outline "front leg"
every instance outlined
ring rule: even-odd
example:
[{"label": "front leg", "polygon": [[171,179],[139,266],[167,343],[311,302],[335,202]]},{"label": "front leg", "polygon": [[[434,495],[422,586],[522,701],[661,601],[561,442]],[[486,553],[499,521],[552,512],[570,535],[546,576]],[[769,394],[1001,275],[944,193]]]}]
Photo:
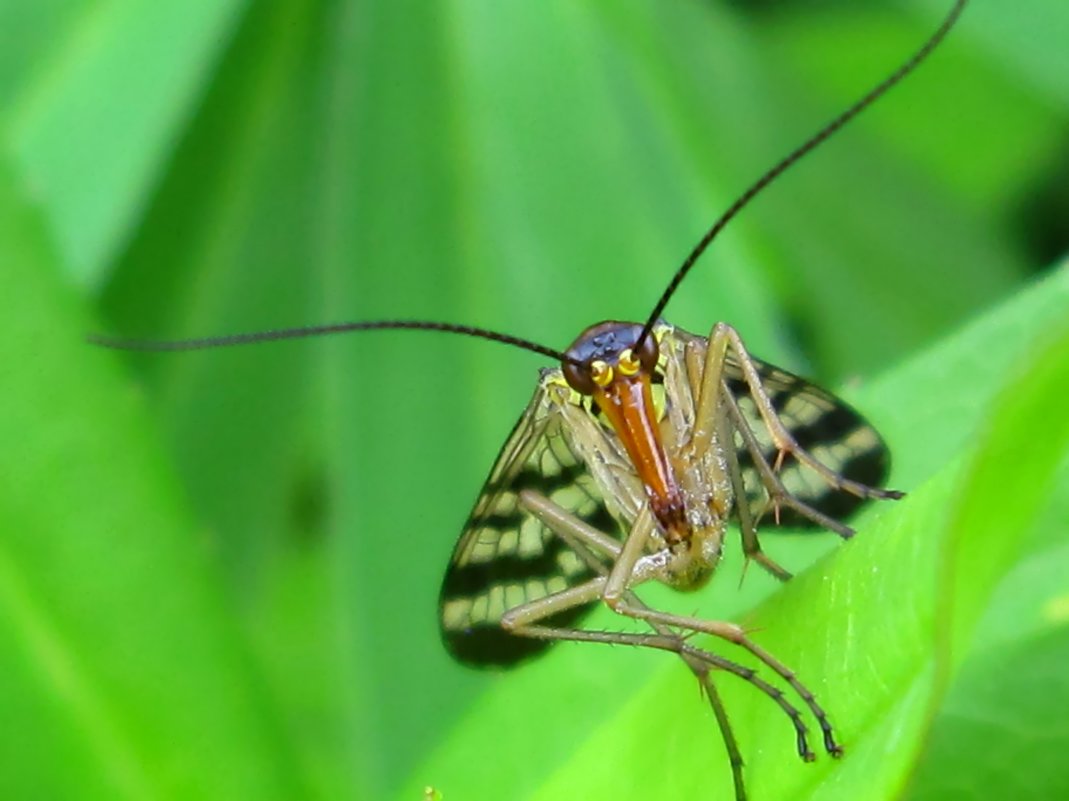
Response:
[{"label": "front leg", "polygon": [[700,415],[715,415],[716,407],[721,392],[727,392],[724,373],[727,354],[730,349],[736,359],[750,395],[778,451],[775,468],[779,467],[785,455],[789,454],[816,473],[833,488],[847,492],[862,498],[877,499],[896,499],[903,496],[902,492],[873,487],[851,480],[826,466],[801,447],[783,423],[763,385],[754,360],[746,349],[737,331],[727,323],[717,323],[710,334],[701,392]]},{"label": "front leg", "polygon": [[[737,453],[734,447],[725,447],[729,478],[737,501],[735,506],[738,519],[744,557],[747,561],[755,561],[770,574],[781,581],[788,581],[792,574],[763,552],[757,532],[757,525],[749,505],[746,501],[746,493]],[[737,417],[725,415],[722,424],[721,442],[734,443],[733,433],[738,425]],[[726,393],[724,398],[733,406],[734,400]]]},{"label": "front leg", "polygon": [[[786,489],[777,474],[783,455],[793,454],[800,464],[812,470],[833,489],[845,491],[864,498],[900,498],[903,493],[868,486],[852,480],[829,468],[800,446],[783,422],[762,382],[756,363],[746,350],[737,332],[726,323],[718,323],[710,333],[697,392],[698,400],[694,431],[689,447],[699,457],[707,451],[725,417],[730,418],[732,429],[741,437],[743,446],[749,452],[755,469],[776,511],[782,506],[790,507],[800,515],[848,539],[854,530],[796,497]],[[728,382],[729,352],[733,358],[760,420],[779,454],[773,465],[769,463],[752,427],[753,422],[744,415]],[[719,437],[726,451],[734,451],[734,439],[724,437],[722,429]],[[745,496],[734,479],[740,519]],[[744,547],[756,548],[755,536],[744,531]],[[777,577],[786,572],[765,566]],[[761,553],[758,548],[747,553]]]},{"label": "front leg", "polygon": [[[739,746],[725,709],[711,677],[711,671],[717,669],[729,672],[752,684],[777,703],[795,728],[799,752],[806,760],[813,757],[807,743],[807,730],[799,712],[784,696],[782,692],[761,679],[750,669],[692,646],[670,626],[652,619],[646,621],[657,634],[650,635],[570,629],[543,625],[544,621],[556,614],[580,606],[605,595],[611,563],[620,564],[624,547],[615,539],[592,527],[539,493],[525,490],[520,495],[520,504],[579,555],[597,576],[585,584],[509,611],[502,617],[502,625],[513,634],[541,639],[598,642],[610,644],[627,644],[677,652],[696,678],[711,706],[725,745],[731,767],[736,801],[745,801],[746,795],[742,772],[743,762]],[[638,598],[625,580],[626,587],[619,596],[629,609],[652,611]],[[648,538],[651,521],[647,519],[633,527],[630,539],[643,543]]]},{"label": "front leg", "polygon": [[[734,644],[746,650],[778,675],[795,691],[812,713],[822,731],[824,746],[827,752],[836,758],[842,754],[842,749],[835,740],[833,729],[822,706],[818,703],[813,693],[801,682],[790,668],[750,640],[741,626],[726,621],[713,621],[687,616],[681,616],[632,605],[625,596],[610,604],[614,611],[622,615],[651,624],[658,624],[679,630],[709,634]],[[807,761],[814,759],[811,752],[800,750],[800,755]]]}]

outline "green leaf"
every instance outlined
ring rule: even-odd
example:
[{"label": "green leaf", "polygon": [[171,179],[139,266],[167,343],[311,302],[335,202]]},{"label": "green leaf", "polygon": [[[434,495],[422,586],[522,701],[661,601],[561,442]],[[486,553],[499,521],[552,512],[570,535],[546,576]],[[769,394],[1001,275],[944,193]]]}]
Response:
[{"label": "green leaf", "polygon": [[21,198],[6,168],[0,175],[0,296],[17,299],[0,317],[0,381],[5,391],[0,426],[0,705],[6,725],[0,743],[0,795],[7,798],[179,799],[301,798],[304,790],[292,756],[238,638],[219,574],[169,472],[140,396],[121,379],[115,358],[83,341],[88,326],[70,289],[63,286],[42,219]]},{"label": "green leaf", "polygon": [[[245,0],[195,0],[183,2],[123,3],[83,0],[57,9],[54,4],[8,3],[0,14],[0,23],[12,38],[0,87],[19,79],[3,117],[16,165],[28,178],[56,240],[63,268],[85,286],[99,285],[106,276],[110,262],[138,220],[178,131],[204,87],[204,79],[242,13]],[[36,44],[36,49],[24,50],[26,44]]]},{"label": "green leaf", "polygon": [[[1069,546],[1053,541],[1016,565],[1003,581],[976,632],[974,647],[934,724],[907,798],[914,799],[980,799],[989,797],[1031,799],[1060,797],[1067,789],[1063,760],[1069,742],[1062,713],[1069,701],[1064,667],[1069,656],[1069,621],[1066,614],[1066,576],[1069,565]],[[1052,540],[1062,539],[1069,514],[1069,500],[1064,492],[1054,496],[1045,522],[1037,528],[1049,532]],[[1055,485],[1062,487],[1068,484],[1069,472],[1064,464]],[[989,759],[977,759],[977,754],[991,754]]]}]

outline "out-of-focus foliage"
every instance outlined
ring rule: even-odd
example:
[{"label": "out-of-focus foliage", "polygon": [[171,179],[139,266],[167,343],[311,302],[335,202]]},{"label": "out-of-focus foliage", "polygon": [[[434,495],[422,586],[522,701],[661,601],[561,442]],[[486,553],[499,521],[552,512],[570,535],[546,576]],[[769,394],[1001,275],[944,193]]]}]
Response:
[{"label": "out-of-focus foliage", "polygon": [[[436,597],[444,563],[498,446],[529,397],[540,360],[529,354],[455,337],[400,332],[221,351],[124,357],[84,345],[89,330],[153,337],[186,337],[345,319],[420,318],[482,325],[563,348],[589,322],[643,317],[700,233],[757,175],[901,61],[934,27],[949,3],[925,0],[878,3],[613,0],[406,2],[8,0],[0,5],[0,673],[0,798],[411,799],[427,783],[454,799],[582,796],[620,799],[728,793],[729,774],[711,719],[684,668],[664,655],[569,645],[508,675],[472,673],[449,662],[437,640]],[[1069,246],[1069,7],[1057,0],[974,1],[944,47],[916,75],[762,196],[717,242],[668,309],[671,320],[696,332],[728,319],[759,355],[840,387],[885,431],[898,464],[892,482],[912,497],[862,517],[856,543],[768,536],[764,547],[793,569],[835,551],[753,612],[761,642],[806,676],[848,741],[842,763],[795,764],[787,721],[749,688],[721,682],[736,717],[755,797],[856,798],[861,777],[867,798],[1050,798],[1065,794],[1069,565],[1064,430],[1052,422],[1069,301],[1065,270],[1040,280]],[[751,569],[741,590],[735,552],[705,594],[664,603],[714,616],[736,616],[778,588]]]}]

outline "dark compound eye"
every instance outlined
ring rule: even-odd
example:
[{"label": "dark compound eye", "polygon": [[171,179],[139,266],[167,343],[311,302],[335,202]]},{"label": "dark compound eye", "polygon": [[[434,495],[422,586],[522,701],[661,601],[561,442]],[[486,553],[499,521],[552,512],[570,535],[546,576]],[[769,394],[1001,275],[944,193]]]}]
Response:
[{"label": "dark compound eye", "polygon": [[576,391],[589,397],[594,394],[596,387],[589,363],[578,364],[568,361],[561,362],[562,372],[568,384]]},{"label": "dark compound eye", "polygon": [[652,375],[655,370],[659,356],[658,346],[655,338],[650,334],[642,343],[637,352],[629,348],[621,352],[619,359],[619,370],[626,375],[634,375],[641,370]]}]

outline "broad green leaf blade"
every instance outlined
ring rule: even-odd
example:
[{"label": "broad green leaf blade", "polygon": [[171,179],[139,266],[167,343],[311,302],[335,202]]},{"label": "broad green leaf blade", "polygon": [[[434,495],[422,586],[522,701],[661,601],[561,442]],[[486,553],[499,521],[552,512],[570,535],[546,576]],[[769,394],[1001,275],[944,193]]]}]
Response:
[{"label": "broad green leaf blade", "polygon": [[1046,332],[1056,332],[1064,321],[1069,304],[1069,262],[1056,267],[1050,276],[1022,289],[1004,303],[947,337],[943,342],[920,353],[856,393],[845,395],[869,410],[882,433],[892,443],[907,442],[915,437],[924,447],[895,447],[892,479],[907,488],[919,484],[968,448],[986,424],[996,393],[1002,389],[1007,378],[1020,374],[1036,346],[1042,346]]},{"label": "broad green leaf blade", "polygon": [[[951,206],[989,220],[1014,211],[1006,202],[1006,194],[1027,195],[1043,164],[1055,167],[1062,152],[1060,131],[1064,126],[1067,108],[1055,105],[1022,78],[1009,59],[996,59],[980,42],[1001,36],[1025,14],[998,25],[987,3],[972,3],[944,48],[919,72],[918,79],[896,88],[894,103],[909,108],[909,114],[894,114],[885,109],[859,120],[854,135],[873,138],[903,163],[916,165]],[[822,8],[796,6],[786,13],[769,18],[760,28],[761,39],[789,71],[801,75],[816,96],[831,99],[851,92],[859,74],[877,59],[891,61],[919,38],[941,11],[940,4],[927,0],[923,3],[875,4],[839,3]],[[1069,17],[1063,11],[1034,17],[1046,20],[1045,28],[1067,24]],[[1063,58],[1058,50],[1043,54],[1054,61]],[[914,14],[903,14],[903,8],[920,7]],[[991,236],[991,225],[977,235]],[[998,125],[989,124],[997,109]]]},{"label": "broad green leaf blade", "polygon": [[[1052,543],[1018,564],[1000,587],[977,631],[974,647],[933,726],[924,755],[907,797],[918,801],[996,798],[1043,799],[1062,796],[1067,790],[1063,758],[1069,743],[1063,713],[1069,702],[1069,686],[1064,669],[1069,653],[1069,620],[1066,611],[1069,548],[1063,543]],[[1062,539],[1069,514],[1069,499],[1061,492],[1040,527]],[[1069,486],[1069,470],[1064,465],[1057,486]]]},{"label": "broad green leaf blade", "polygon": [[[1069,68],[1069,56],[1064,45],[1069,36],[1069,15],[1060,0],[1024,0],[1014,6],[1012,14],[1004,14],[1005,8],[998,5],[981,2],[971,4],[969,19],[966,26],[966,35],[977,41],[981,41],[992,59],[1004,65],[1006,72],[1014,75],[1019,82],[1046,96],[1048,102],[1060,105],[1062,109],[1069,109],[1069,84],[1064,80]],[[917,5],[921,0],[908,0]]]},{"label": "broad green leaf blade", "polygon": [[193,524],[158,447],[139,395],[119,378],[115,357],[85,344],[86,321],[72,295],[62,285],[43,221],[21,200],[7,170],[0,177],[0,296],[19,299],[0,314],[0,383],[5,388],[0,428],[0,697],[5,733],[0,740],[0,795],[6,798],[99,799],[293,799],[303,797],[302,781],[241,641],[204,539]]},{"label": "broad green leaf blade", "polygon": [[85,1],[64,9],[45,8],[42,14],[22,12],[23,35],[31,36],[43,28],[51,33],[29,62],[10,64],[24,81],[3,118],[17,166],[40,198],[66,273],[86,286],[99,286],[120,246],[129,236],[168,157],[173,141],[205,86],[204,82],[247,3],[242,0],[166,0],[149,3]]},{"label": "broad green leaf blade", "polygon": [[[1003,227],[993,227],[975,205],[948,191],[949,178],[937,183],[925,161],[997,161],[1002,154],[971,134],[976,125],[967,118],[979,94],[989,107],[1004,101],[1005,95],[987,91],[984,81],[953,58],[966,47],[954,34],[929,61],[769,193],[749,213],[768,230],[766,268],[775,278],[781,305],[792,310],[794,328],[821,372],[842,380],[858,372],[870,374],[904,351],[910,353],[967,318],[975,309],[997,301],[1030,268]],[[772,17],[755,12],[751,32],[764,57],[761,67],[775,75],[768,83],[777,108],[800,129],[787,138],[781,123],[759,133],[769,151],[785,151],[862,94],[929,34],[949,2],[912,17],[870,4],[842,3],[828,9],[791,7]],[[1057,138],[1062,120],[1042,114],[1027,133],[1050,143]],[[913,149],[896,146],[899,137],[923,143]],[[964,282],[961,264],[970,264],[973,280]],[[1036,147],[1028,147],[1029,165],[1041,156]],[[1005,194],[1008,166],[998,187]],[[1019,155],[1011,167],[1022,173]],[[762,164],[747,165],[756,173]]]},{"label": "broad green leaf blade", "polygon": [[[332,546],[326,534],[330,498],[322,454],[320,364],[315,348],[289,344],[280,347],[140,357],[131,361],[151,395],[163,436],[222,569],[240,629],[249,642],[286,729],[321,792],[332,796],[362,785],[361,771],[351,768],[341,688],[368,684],[358,677],[339,675],[341,625]],[[318,146],[323,116],[323,34],[328,28],[322,9],[303,2],[260,4],[244,17],[187,134],[178,145],[171,168],[137,234],[115,271],[104,298],[110,329],[125,334],[157,337],[229,332],[321,320],[317,239],[324,174]]]}]

